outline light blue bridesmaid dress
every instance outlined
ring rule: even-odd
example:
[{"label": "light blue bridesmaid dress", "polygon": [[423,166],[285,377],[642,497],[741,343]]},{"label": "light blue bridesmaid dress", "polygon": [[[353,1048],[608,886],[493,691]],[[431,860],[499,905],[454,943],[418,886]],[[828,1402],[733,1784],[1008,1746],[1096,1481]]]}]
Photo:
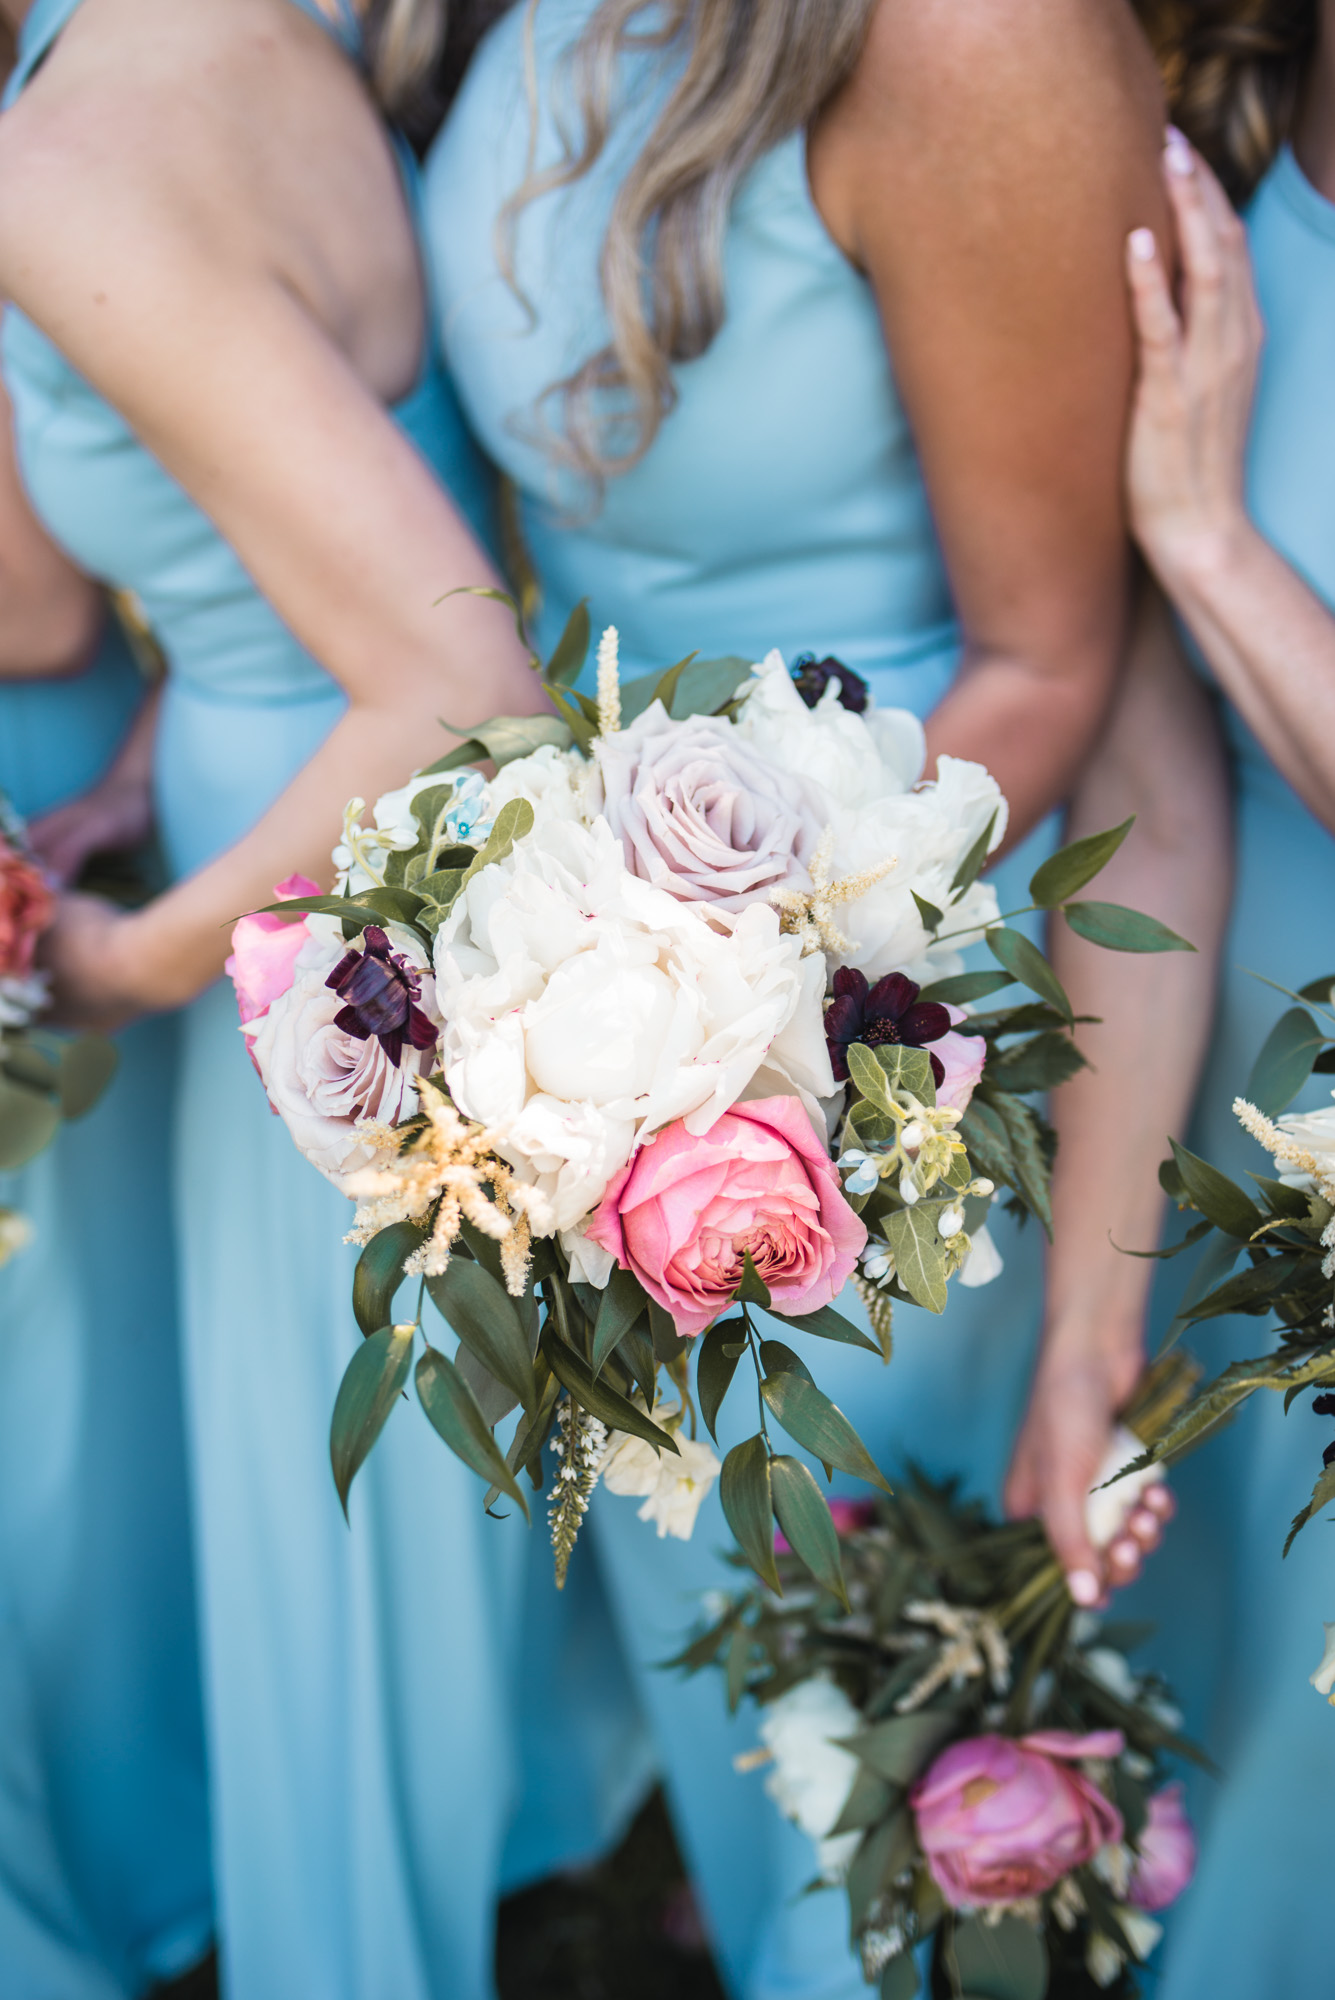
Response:
[{"label": "light blue bridesmaid dress", "polygon": [[[1280,1562],[1286,1526],[1308,1497],[1332,1428],[1301,1399],[1285,1418],[1280,1398],[1264,1395],[1172,1474],[1182,1509],[1141,1585],[1121,1602],[1159,1622],[1154,1649],[1188,1696],[1188,1721],[1223,1769],[1223,1783],[1194,1779],[1192,1804],[1204,1834],[1197,1881],[1168,1921],[1157,2000],[1217,2000],[1217,1995],[1327,1995],[1335,1986],[1324,1894],[1331,1801],[1335,1796],[1335,1717],[1307,1682],[1322,1652],[1322,1621],[1335,1618],[1335,1577],[1328,1527],[1318,1518]],[[1335,212],[1285,150],[1254,197],[1247,219],[1266,338],[1250,441],[1247,504],[1260,530],[1335,609]],[[1307,810],[1230,707],[1224,712],[1235,772],[1237,875],[1218,1018],[1189,1143],[1240,1181],[1271,1170],[1267,1157],[1237,1124],[1230,1110],[1270,1029],[1291,1002],[1250,975],[1260,973],[1294,989],[1335,970],[1335,837]],[[1239,1318],[1207,1322],[1190,1339],[1208,1368],[1264,1351],[1272,1335],[1269,1321]],[[1157,1330],[1167,1327],[1186,1258],[1165,1267],[1156,1305]],[[1330,1103],[1331,1078],[1315,1077],[1294,1108]]]},{"label": "light blue bridesmaid dress", "polygon": [[[590,1853],[643,1784],[637,1718],[613,1645],[601,1644],[596,1576],[587,1564],[568,1606],[534,1594],[535,1623],[522,1623],[527,1573],[550,1562],[541,1535],[484,1518],[476,1479],[438,1443],[418,1410],[400,1410],[356,1484],[346,1528],[329,1475],[328,1426],[336,1389],[358,1338],[350,1307],[349,1205],[301,1158],[267,1105],[247,1058],[230,985],[221,981],[184,1013],[175,1198],[182,1257],[187,1434],[192,1460],[215,1860],[225,1986],[235,2000],[481,2000],[492,1991],[493,1907],[503,1883]],[[10,314],[4,344],[23,471],[39,513],[91,572],[135,589],[170,664],[155,766],[159,821],[174,872],[187,875],[245,832],[317,748],[345,707],[342,691],[293,639],[204,515],[34,326]],[[485,534],[491,490],[432,352],[393,418]],[[539,1693],[571,1728],[570,1754],[549,1799],[514,1708],[534,1713]],[[14,90],[21,89],[80,1],[38,0],[24,25]],[[358,33],[349,8],[334,27],[314,0],[296,0],[356,58]]]},{"label": "light blue bridesmaid dress", "polygon": [[[425,216],[446,357],[474,431],[517,489],[525,537],[543,593],[537,640],[549,647],[577,599],[588,595],[595,627],[617,625],[628,676],[697,650],[760,659],[770,647],[835,655],[867,677],[880,704],[928,713],[952,683],[960,647],[942,558],[871,292],[828,236],[807,187],[804,135],[794,134],[757,163],[735,198],[725,241],[726,321],[706,355],[676,370],[677,402],[643,461],[596,496],[572,487],[545,446],[542,427],[559,421],[559,403],[542,396],[606,340],[597,265],[610,206],[663,93],[654,55],[636,56],[620,73],[623,108],[606,151],[588,177],[521,210],[514,240],[514,287],[497,268],[496,219],[525,176],[530,133],[523,40],[529,9],[515,7],[484,42],[426,167]],[[591,1512],[592,1534],[646,1706],[654,1718],[673,1811],[729,1989],[749,2000],[846,2000],[866,1990],[848,1950],[843,1896],[795,1897],[814,1871],[810,1843],[780,1821],[756,1777],[736,1774],[731,1759],[755,1740],[751,1717],[729,1722],[716,1675],[684,1681],[659,1670],[697,1614],[701,1592],[736,1579],[717,1554],[730,1540],[715,1493],[688,1543],[656,1540],[628,1502],[600,1493]],[[1025,1390],[1041,1302],[1038,1235],[1001,1221],[996,1232],[1007,1270],[989,1289],[955,1292],[944,1320],[897,1307],[895,1361],[885,1374],[868,1354],[824,1344],[810,1358],[815,1374],[887,1466],[908,1455],[996,1497]],[[538,169],[557,159],[562,56],[593,13],[593,0],[540,0],[534,18]],[[1003,909],[1019,905],[1047,834],[996,872]],[[741,1387],[723,1413],[722,1444],[754,1428]]]},{"label": "light blue bridesmaid dress", "polygon": [[[121,1070],[100,1105],[22,1172],[0,1177],[0,1199],[22,1210],[36,1227],[33,1243],[0,1271],[0,1990],[18,2000],[101,2000],[138,1993],[203,1956],[212,1932],[209,1840],[177,1340],[176,1267],[169,1211],[169,1147],[176,1051],[175,1021],[143,1023],[120,1036]],[[110,635],[92,668],[75,680],[0,683],[0,788],[24,814],[37,815],[86,789],[111,760],[145,691],[122,640]]]}]

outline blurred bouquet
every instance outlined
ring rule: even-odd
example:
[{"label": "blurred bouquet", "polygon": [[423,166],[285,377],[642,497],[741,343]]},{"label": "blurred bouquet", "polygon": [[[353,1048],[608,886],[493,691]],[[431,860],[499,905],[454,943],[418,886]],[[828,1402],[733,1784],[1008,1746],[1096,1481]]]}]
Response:
[{"label": "blurred bouquet", "polygon": [[[38,1154],[53,1138],[62,1120],[78,1117],[91,1108],[113,1073],[117,1059],[113,1045],[97,1035],[65,1040],[35,1031],[33,1024],[47,1002],[46,978],[34,967],[38,940],[54,916],[55,898],[27,846],[23,822],[0,793],[0,1173],[18,1169]],[[29,1225],[18,1211],[0,1206],[0,1265],[28,1241]]]},{"label": "blurred bouquet", "polygon": [[[367,1341],[350,1362],[334,1415],[330,1453],[343,1499],[415,1363],[419,1398],[437,1432],[484,1480],[526,1509],[519,1472],[538,1480],[548,1438],[560,1460],[550,1507],[559,1579],[596,1479],[641,1498],[660,1532],[686,1536],[719,1462],[695,1435],[697,1409],[711,1429],[742,1355],[753,1362],[765,1407],[789,1435],[825,1464],[883,1484],[858,1435],[787,1345],[759,1337],[752,1310],[774,1313],[791,1331],[889,1353],[891,1300],[944,1309],[948,1279],[984,1283],[1000,1266],[984,1222],[998,1184],[1048,1226],[1049,1133],[1025,1099],[1078,1068],[1070,1006],[1040,951],[1000,919],[994,890],[977,879],[1004,832],[1007,806],[985,769],[945,757],[923,783],[924,732],[912,714],[876,711],[862,682],[837,663],[695,659],[621,686],[614,630],[598,646],[596,700],[571,691],[590,644],[581,609],[541,674],[557,714],[497,719],[373,807],[348,806],[331,897],[294,878],[271,908],[238,924],[231,963],[247,1042],[269,1096],[305,1156],[356,1201],[354,1307]],[[763,1427],[721,1466],[722,1504],[745,1550],[763,1561],[779,1496]],[[1124,830],[1065,850],[1034,877],[1036,903],[1063,903],[1114,850]],[[968,1019],[963,1009],[1018,979],[1038,1001]],[[1076,926],[1147,924],[1103,905],[1069,904]],[[460,1337],[452,1358],[422,1328],[425,1295]],[[833,1308],[850,1280],[866,1307],[874,1339]],[[421,1279],[414,1317],[394,1323],[392,1303],[405,1276]],[[999,970],[964,974],[961,953],[985,936]],[[1178,943],[1152,926],[1117,941],[1136,950]],[[517,1404],[524,1413],[507,1452],[493,1433]]]},{"label": "blurred bouquet", "polygon": [[1124,1648],[1143,1636],[1074,1611],[1059,1566],[1038,1523],[994,1524],[984,1510],[914,1472],[896,1498],[841,1504],[826,1575],[818,1586],[782,1542],[774,1557],[783,1597],[753,1586],[711,1605],[711,1624],[674,1663],[695,1670],[717,1663],[726,1674],[730,1703],[757,1702],[764,1749],[738,1760],[744,1769],[768,1765],[767,1787],[777,1806],[814,1840],[820,1884],[845,1886],[853,1941],[883,2000],[907,2000],[919,1990],[914,1947],[932,1940],[932,1993],[1034,2000],[1093,1982],[1123,1997],[1137,1992],[1129,1967],[1147,1956],[1160,1932],[1153,1917],[1187,1886],[1196,1850],[1179,1785],[1166,1782],[1165,1753],[1197,1758],[1159,1681],[1130,1667]]}]

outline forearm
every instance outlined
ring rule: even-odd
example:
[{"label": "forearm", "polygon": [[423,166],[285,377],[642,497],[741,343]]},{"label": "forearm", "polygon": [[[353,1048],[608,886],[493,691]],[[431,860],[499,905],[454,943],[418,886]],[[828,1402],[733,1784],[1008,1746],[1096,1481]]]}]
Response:
[{"label": "forearm", "polygon": [[[376,707],[352,704],[316,753],[249,832],[209,864],[162,895],[127,922],[122,951],[141,1005],[165,1008],[186,1003],[221,973],[236,918],[273,901],[273,885],[291,873],[302,873],[328,888],[333,881],[332,849],[338,841],[345,804],[355,796],[372,804],[378,795],[402,784],[412,771],[444,754],[458,740],[440,727],[434,702],[416,706]],[[542,706],[540,682],[532,676],[532,709]]]},{"label": "forearm", "polygon": [[1236,527],[1177,561],[1162,564],[1163,580],[1229,699],[1285,777],[1317,817],[1335,829],[1335,618],[1306,582],[1245,518],[1239,517]]},{"label": "forearm", "polygon": [[1098,896],[1154,914],[1197,947],[1195,953],[1123,954],[1096,949],[1056,922],[1050,955],[1077,1012],[1102,1017],[1078,1032],[1091,1066],[1058,1090],[1052,1105],[1059,1146],[1053,1189],[1054,1244],[1048,1261],[1048,1336],[1138,1349],[1153,1263],[1124,1253],[1155,1247],[1163,1209],[1156,1173],[1170,1134],[1185,1130],[1211,1028],[1216,970],[1231,895],[1231,809],[1225,765],[1211,703],[1174,654],[1172,637],[1157,605],[1140,617],[1127,681],[1069,815],[1072,836],[1096,832],[1136,814],[1136,825],[1096,885]]}]

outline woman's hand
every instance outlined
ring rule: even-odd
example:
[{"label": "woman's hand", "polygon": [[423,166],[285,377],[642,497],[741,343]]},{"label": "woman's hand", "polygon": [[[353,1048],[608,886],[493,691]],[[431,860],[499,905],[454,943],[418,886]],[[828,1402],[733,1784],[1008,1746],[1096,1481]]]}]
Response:
[{"label": "woman's hand", "polygon": [[1138,343],[1138,368],[1127,451],[1127,493],[1133,533],[1166,588],[1175,596],[1182,580],[1230,560],[1241,539],[1252,535],[1244,503],[1245,450],[1263,330],[1254,290],[1245,230],[1214,174],[1181,134],[1171,129],[1164,152],[1165,181],[1175,220],[1182,267],[1179,308],[1152,232],[1138,228],[1127,240],[1127,270]]},{"label": "woman's hand", "polygon": [[147,773],[126,773],[114,768],[93,789],[33,821],[28,827],[29,844],[54,882],[63,888],[75,881],[93,855],[131,851],[145,843],[153,827],[153,808],[150,782]]},{"label": "woman's hand", "polygon": [[71,892],[60,898],[54,923],[43,935],[38,948],[38,966],[49,975],[51,987],[50,1017],[52,1025],[110,1033],[137,1017],[171,1003],[154,994],[151,969],[145,954],[137,949],[139,918],[97,897]]},{"label": "woman's hand", "polygon": [[1130,1394],[1141,1366],[1140,1342],[1107,1343],[1090,1334],[1053,1331],[1046,1340],[1007,1481],[1005,1506],[1013,1517],[1041,1516],[1077,1604],[1089,1607],[1103,1602],[1109,1590],[1135,1580],[1145,1556],[1159,1544],[1164,1524],[1174,1511],[1172,1496],[1161,1482],[1143,1490],[1110,1543],[1102,1548],[1091,1537],[1086,1507],[1091,1490],[1109,1475],[1106,1465],[1116,1432],[1118,1412]]}]

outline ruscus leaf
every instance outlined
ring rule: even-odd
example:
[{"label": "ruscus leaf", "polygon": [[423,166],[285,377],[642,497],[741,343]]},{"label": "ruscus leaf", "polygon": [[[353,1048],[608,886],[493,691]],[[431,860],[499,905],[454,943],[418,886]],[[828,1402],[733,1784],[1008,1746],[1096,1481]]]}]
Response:
[{"label": "ruscus leaf", "polygon": [[340,1384],[331,1421],[330,1454],[333,1477],[346,1518],[350,1485],[381,1432],[408,1376],[416,1328],[411,1326],[386,1326],[369,1335],[357,1348]]},{"label": "ruscus leaf", "polygon": [[676,1441],[634,1404],[611,1388],[606,1381],[594,1375],[585,1361],[553,1333],[550,1322],[543,1332],[541,1348],[553,1373],[578,1404],[609,1427],[642,1439],[661,1451],[666,1450],[679,1455]]},{"label": "ruscus leaf", "polygon": [[591,624],[587,597],[579,601],[571,612],[560,637],[542,672],[542,678],[550,685],[569,687],[578,679],[587,658],[591,634]]},{"label": "ruscus leaf", "polygon": [[720,1479],[720,1498],[726,1519],[738,1543],[755,1572],[777,1595],[783,1595],[774,1558],[772,1497],[769,1461],[763,1437],[757,1435],[734,1447],[724,1458]]},{"label": "ruscus leaf", "polygon": [[1134,823],[1133,815],[1116,828],[1075,840],[1059,850],[1040,866],[1031,879],[1029,888],[1032,901],[1041,907],[1052,907],[1065,902],[1102,870],[1120,847]]},{"label": "ruscus leaf", "polygon": [[602,1294],[595,1321],[592,1349],[592,1365],[595,1376],[599,1374],[607,1358],[620,1344],[624,1336],[646,1311],[647,1299],[643,1290],[631,1272],[617,1268],[613,1272]]},{"label": "ruscus leaf", "polygon": [[528,1413],[535,1407],[536,1389],[528,1341],[516,1307],[501,1284],[481,1263],[454,1255],[443,1273],[429,1277],[425,1285],[434,1305],[480,1362],[519,1399]]},{"label": "ruscus leaf", "polygon": [[1327,1038],[1305,1008],[1292,1008],[1280,1017],[1264,1043],[1251,1072],[1244,1094],[1266,1117],[1277,1118],[1287,1107],[1307,1080]]},{"label": "ruscus leaf", "polygon": [[1055,1008],[1069,1024],[1073,1018],[1071,1003],[1047,960],[1035,945],[1021,932],[1005,926],[994,926],[985,931],[985,940],[994,957],[1018,982],[1028,987]]},{"label": "ruscus leaf", "polygon": [[775,1455],[770,1464],[773,1512],[789,1545],[819,1583],[849,1609],[838,1535],[827,1503],[809,1469],[800,1460],[786,1455]]},{"label": "ruscus leaf", "polygon": [[890,1492],[890,1487],[846,1416],[810,1381],[790,1369],[767,1376],[760,1390],[768,1408],[791,1437],[823,1462]]},{"label": "ruscus leaf", "polygon": [[61,1116],[67,1121],[81,1118],[94,1107],[113,1078],[119,1063],[119,1053],[113,1041],[100,1035],[84,1035],[65,1045],[61,1052],[58,1087]]},{"label": "ruscus leaf", "polygon": [[1245,1240],[1250,1238],[1266,1218],[1240,1187],[1219,1170],[1172,1139],[1172,1153],[1184,1186],[1194,1205],[1219,1229],[1229,1236]]},{"label": "ruscus leaf", "polygon": [[470,1389],[454,1364],[438,1349],[428,1348],[418,1361],[415,1376],[418,1395],[424,1411],[438,1435],[461,1460],[486,1481],[515,1500],[528,1520],[530,1512],[524,1495],[500,1450]]},{"label": "ruscus leaf", "polygon": [[408,1221],[400,1221],[377,1233],[362,1251],[354,1271],[352,1294],[353,1310],[361,1331],[368,1336],[391,1321],[394,1298],[402,1281],[404,1261],[424,1242],[426,1225]]},{"label": "ruscus leaf", "polygon": [[799,1315],[787,1314],[772,1305],[769,1309],[783,1324],[799,1332],[843,1344],[860,1347],[879,1356],[881,1352],[879,1345],[832,1307],[822,1307],[813,1312]]},{"label": "ruscus leaf", "polygon": [[717,1416],[732,1381],[744,1345],[736,1337],[744,1330],[740,1320],[716,1321],[701,1339],[698,1351],[696,1381],[698,1401],[702,1418],[717,1443]]},{"label": "ruscus leaf", "polygon": [[1196,947],[1154,917],[1115,904],[1098,902],[1076,902],[1063,905],[1063,912],[1070,927],[1088,941],[1107,949],[1132,953],[1194,952]]}]

